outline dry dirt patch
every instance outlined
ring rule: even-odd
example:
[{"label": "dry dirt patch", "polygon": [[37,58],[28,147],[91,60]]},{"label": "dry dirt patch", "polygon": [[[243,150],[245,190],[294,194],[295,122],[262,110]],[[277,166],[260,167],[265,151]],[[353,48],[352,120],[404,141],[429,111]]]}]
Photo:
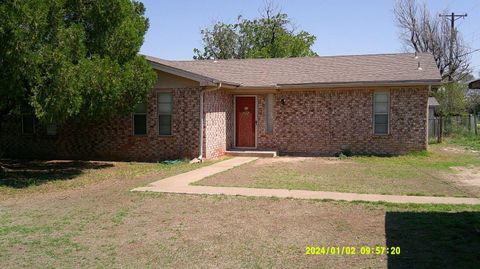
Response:
[{"label": "dry dirt patch", "polygon": [[477,195],[478,197],[480,194],[480,167],[473,166],[470,166],[466,167],[453,167],[451,168],[457,172],[454,176],[454,182],[459,185],[468,188],[470,192]]},{"label": "dry dirt patch", "polygon": [[459,154],[466,153],[480,153],[480,151],[468,149],[460,147],[454,147],[450,146],[448,147],[442,147],[441,150],[446,152]]},{"label": "dry dirt patch", "polygon": [[317,157],[276,157],[274,158],[263,158],[259,159],[253,163],[253,166],[259,166],[273,164],[285,163],[287,164],[298,163],[307,161],[311,161],[315,160],[317,163],[322,164],[338,164],[347,163],[347,161],[341,160],[337,158]]}]

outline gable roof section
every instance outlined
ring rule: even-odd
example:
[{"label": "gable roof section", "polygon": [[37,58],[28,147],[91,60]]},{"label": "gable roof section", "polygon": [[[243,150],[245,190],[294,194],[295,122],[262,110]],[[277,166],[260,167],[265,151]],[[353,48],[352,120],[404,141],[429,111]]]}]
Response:
[{"label": "gable roof section", "polygon": [[146,56],[147,60],[156,68],[162,71],[169,72],[205,83],[220,83],[235,87],[246,88],[276,88],[299,87],[317,87],[371,85],[438,85],[441,80],[440,74],[432,55],[425,53],[421,53],[416,56],[412,53],[401,53],[397,54],[383,54],[336,56],[263,59],[200,60],[182,61],[172,61]]},{"label": "gable roof section", "polygon": [[436,98],[434,97],[429,97],[428,100],[428,106],[431,107],[435,107],[440,106],[440,105]]}]

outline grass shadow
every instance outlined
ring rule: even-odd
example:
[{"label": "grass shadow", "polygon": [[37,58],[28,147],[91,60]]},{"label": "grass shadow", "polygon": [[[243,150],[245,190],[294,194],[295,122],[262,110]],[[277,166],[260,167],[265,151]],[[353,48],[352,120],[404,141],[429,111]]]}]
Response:
[{"label": "grass shadow", "polygon": [[109,168],[113,166],[113,164],[102,162],[80,161],[66,161],[58,160],[54,161],[44,160],[25,160],[3,159],[0,162],[0,186],[3,186],[15,188],[25,188],[34,185],[40,185],[49,181],[66,180],[72,179],[82,174],[85,170]]},{"label": "grass shadow", "polygon": [[480,263],[480,212],[461,212],[457,213],[435,212],[387,212],[385,224],[387,247],[400,247],[401,251],[399,255],[388,255],[388,268],[394,269],[397,268],[476,268]]}]

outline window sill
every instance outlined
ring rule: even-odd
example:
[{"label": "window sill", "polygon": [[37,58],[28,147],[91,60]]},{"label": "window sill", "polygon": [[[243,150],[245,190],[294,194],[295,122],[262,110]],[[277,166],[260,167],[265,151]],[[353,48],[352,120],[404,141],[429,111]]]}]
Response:
[{"label": "window sill", "polygon": [[387,137],[391,135],[392,134],[389,133],[385,134],[373,134],[373,137]]}]

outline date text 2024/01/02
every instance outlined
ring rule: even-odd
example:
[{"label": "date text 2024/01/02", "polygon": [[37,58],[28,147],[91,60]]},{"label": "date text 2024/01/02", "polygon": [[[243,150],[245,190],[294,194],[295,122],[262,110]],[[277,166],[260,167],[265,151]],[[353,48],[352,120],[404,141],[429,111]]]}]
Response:
[{"label": "date text 2024/01/02", "polygon": [[350,246],[306,246],[305,249],[305,255],[400,255],[401,250],[399,246],[373,246],[375,247],[365,246],[358,247]]}]

